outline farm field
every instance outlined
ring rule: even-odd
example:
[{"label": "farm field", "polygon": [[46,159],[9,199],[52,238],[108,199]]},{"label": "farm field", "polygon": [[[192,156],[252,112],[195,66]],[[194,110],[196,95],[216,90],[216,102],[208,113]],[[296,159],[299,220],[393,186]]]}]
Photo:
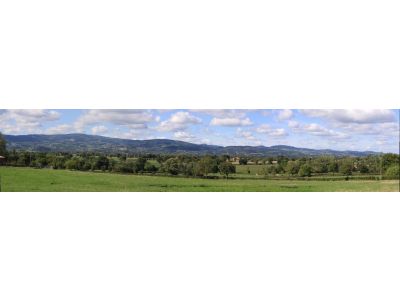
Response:
[{"label": "farm field", "polygon": [[43,169],[0,167],[1,187],[3,192],[128,192],[163,192],[167,191],[174,192],[257,192],[360,192],[399,192],[399,180],[394,180],[371,181],[363,180],[337,181],[315,181],[252,179],[211,179],[153,176],[112,174],[114,173],[89,172]]}]

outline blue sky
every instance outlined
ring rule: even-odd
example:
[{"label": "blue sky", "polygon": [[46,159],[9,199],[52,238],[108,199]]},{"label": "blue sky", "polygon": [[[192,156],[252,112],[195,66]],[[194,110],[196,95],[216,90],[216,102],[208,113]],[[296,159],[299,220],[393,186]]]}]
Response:
[{"label": "blue sky", "polygon": [[280,144],[319,149],[327,148],[341,150],[367,150],[391,152],[397,153],[399,148],[399,110],[328,110],[324,109],[316,110],[311,109],[303,110],[293,109],[255,110],[233,110],[227,109],[215,110],[188,110],[182,109],[160,110],[109,110],[83,109],[75,110],[35,110],[28,109],[24,110],[0,110],[0,131],[6,134],[46,134],[83,133],[130,139],[142,139],[167,138],[196,143],[202,143],[220,145],[263,145],[268,146]]}]

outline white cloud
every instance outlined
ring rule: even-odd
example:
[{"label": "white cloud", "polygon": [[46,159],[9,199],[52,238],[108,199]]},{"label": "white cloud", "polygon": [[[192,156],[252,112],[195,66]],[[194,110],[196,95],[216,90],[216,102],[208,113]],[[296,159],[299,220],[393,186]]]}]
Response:
[{"label": "white cloud", "polygon": [[235,118],[213,118],[210,123],[210,125],[215,126],[249,126],[253,125],[253,122],[248,118],[243,119]]},{"label": "white cloud", "polygon": [[68,124],[61,124],[56,126],[48,128],[46,131],[47,134],[61,134],[72,133],[76,132],[75,128],[72,125]]},{"label": "white cloud", "polygon": [[278,114],[278,117],[277,117],[279,121],[282,121],[291,119],[293,115],[293,111],[289,109],[283,109],[285,110],[280,110]]},{"label": "white cloud", "polygon": [[131,129],[144,129],[148,128],[147,124],[130,124],[128,125],[125,126]]},{"label": "white cloud", "polygon": [[202,138],[201,136],[196,136],[188,132],[184,131],[179,131],[174,133],[174,139],[192,143],[201,144],[208,144],[210,143],[210,139],[206,138]]},{"label": "white cloud", "polygon": [[88,125],[92,125],[106,122],[118,125],[131,126],[141,124],[142,128],[146,128],[146,124],[150,122],[156,121],[156,117],[148,110],[142,110],[120,109],[95,109],[93,110],[88,110],[76,121],[75,126],[78,128],[83,128]]},{"label": "white cloud", "polygon": [[307,124],[303,125],[303,130],[309,133],[316,135],[327,136],[334,135],[334,131],[331,130],[321,126],[321,125],[314,123],[310,123],[312,124]]},{"label": "white cloud", "polygon": [[344,123],[379,123],[392,122],[396,120],[395,114],[392,110],[384,109],[374,109],[370,110],[356,109],[352,110],[336,109],[305,109],[300,111],[305,115],[311,117],[315,117],[324,118],[333,121]]},{"label": "white cloud", "polygon": [[288,126],[291,128],[298,128],[300,127],[300,123],[296,121],[291,120],[288,122]]},{"label": "white cloud", "polygon": [[274,129],[270,134],[270,136],[274,136],[278,137],[287,136],[287,134],[285,130],[286,129],[280,128],[276,129]]},{"label": "white cloud", "polygon": [[271,116],[272,110],[260,110],[262,116],[263,115],[264,117],[268,117]]},{"label": "white cloud", "polygon": [[242,138],[246,140],[251,142],[251,144],[256,145],[260,145],[261,143],[253,134],[252,132],[243,130],[240,128],[239,127],[236,131],[236,136],[240,138]]},{"label": "white cloud", "polygon": [[271,126],[267,124],[263,124],[257,128],[256,131],[259,133],[269,133],[271,130]]},{"label": "white cloud", "polygon": [[91,129],[91,132],[95,135],[103,134],[108,132],[108,128],[102,125],[98,125],[100,126],[96,126]]},{"label": "white cloud", "polygon": [[293,132],[300,133],[305,133],[317,136],[328,136],[337,139],[345,139],[350,137],[350,136],[344,133],[337,131],[324,127],[317,123],[303,124],[296,121],[291,121],[288,125],[292,130]]},{"label": "white cloud", "polygon": [[343,124],[339,123],[334,125],[336,127],[346,131],[352,134],[366,135],[389,136],[393,136],[397,137],[399,134],[399,125],[396,121],[391,123],[373,124],[359,124],[355,123],[349,124]]},{"label": "white cloud", "polygon": [[283,128],[271,128],[271,126],[267,124],[261,124],[255,131],[261,134],[266,134],[273,137],[279,137],[286,136],[288,135],[285,129]]},{"label": "white cloud", "polygon": [[251,110],[226,109],[192,109],[191,112],[194,112],[204,114],[218,118],[243,118],[247,115],[245,114]]},{"label": "white cloud", "polygon": [[244,131],[240,128],[239,127],[236,131],[237,136],[244,138],[248,140],[257,140],[257,138],[253,136],[252,132],[248,131]]},{"label": "white cloud", "polygon": [[178,140],[189,141],[193,141],[195,138],[195,136],[187,132],[181,131],[179,131],[174,133],[174,138],[176,138]]},{"label": "white cloud", "polygon": [[138,140],[146,140],[160,138],[166,138],[164,137],[158,137],[152,134],[155,133],[148,130],[139,129],[129,129],[126,131],[122,131],[121,128],[115,127],[117,128],[108,128],[108,129],[107,133],[101,135],[103,135],[109,137],[125,139]]},{"label": "white cloud", "polygon": [[45,123],[55,121],[59,119],[61,115],[57,112],[52,110],[36,109],[11,109],[7,110],[2,110],[0,113],[0,130],[11,133],[18,133],[22,132],[27,133],[40,133]]},{"label": "white cloud", "polygon": [[202,120],[199,118],[187,112],[179,111],[181,112],[177,112],[171,116],[168,120],[162,122],[155,128],[159,131],[182,131],[186,129],[190,124],[200,124]]}]

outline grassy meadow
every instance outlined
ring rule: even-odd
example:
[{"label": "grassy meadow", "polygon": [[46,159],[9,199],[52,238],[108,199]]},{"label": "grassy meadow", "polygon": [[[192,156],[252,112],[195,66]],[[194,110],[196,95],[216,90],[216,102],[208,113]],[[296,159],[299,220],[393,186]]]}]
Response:
[{"label": "grassy meadow", "polygon": [[208,179],[139,175],[126,175],[110,173],[44,169],[0,167],[1,183],[2,192],[127,192],[241,192],[399,192],[399,180],[393,180],[371,181],[365,180],[334,181],[300,180],[278,180],[250,178],[246,179]]}]

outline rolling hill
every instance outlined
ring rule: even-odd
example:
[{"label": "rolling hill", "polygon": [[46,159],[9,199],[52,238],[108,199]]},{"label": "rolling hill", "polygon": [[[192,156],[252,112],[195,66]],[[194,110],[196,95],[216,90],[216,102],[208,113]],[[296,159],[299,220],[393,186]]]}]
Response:
[{"label": "rolling hill", "polygon": [[263,146],[221,146],[201,144],[197,144],[174,140],[164,139],[140,140],[134,140],[114,138],[94,135],[76,134],[40,135],[32,134],[30,135],[4,135],[8,149],[25,150],[43,152],[88,152],[86,151],[105,153],[131,153],[176,154],[181,153],[202,155],[207,154],[217,154],[267,156],[274,156],[283,155],[289,157],[332,155],[337,156],[365,156],[379,153],[368,151],[363,152],[357,151],[339,151],[326,149],[322,150],[299,148],[283,145],[278,145],[269,147]]}]

